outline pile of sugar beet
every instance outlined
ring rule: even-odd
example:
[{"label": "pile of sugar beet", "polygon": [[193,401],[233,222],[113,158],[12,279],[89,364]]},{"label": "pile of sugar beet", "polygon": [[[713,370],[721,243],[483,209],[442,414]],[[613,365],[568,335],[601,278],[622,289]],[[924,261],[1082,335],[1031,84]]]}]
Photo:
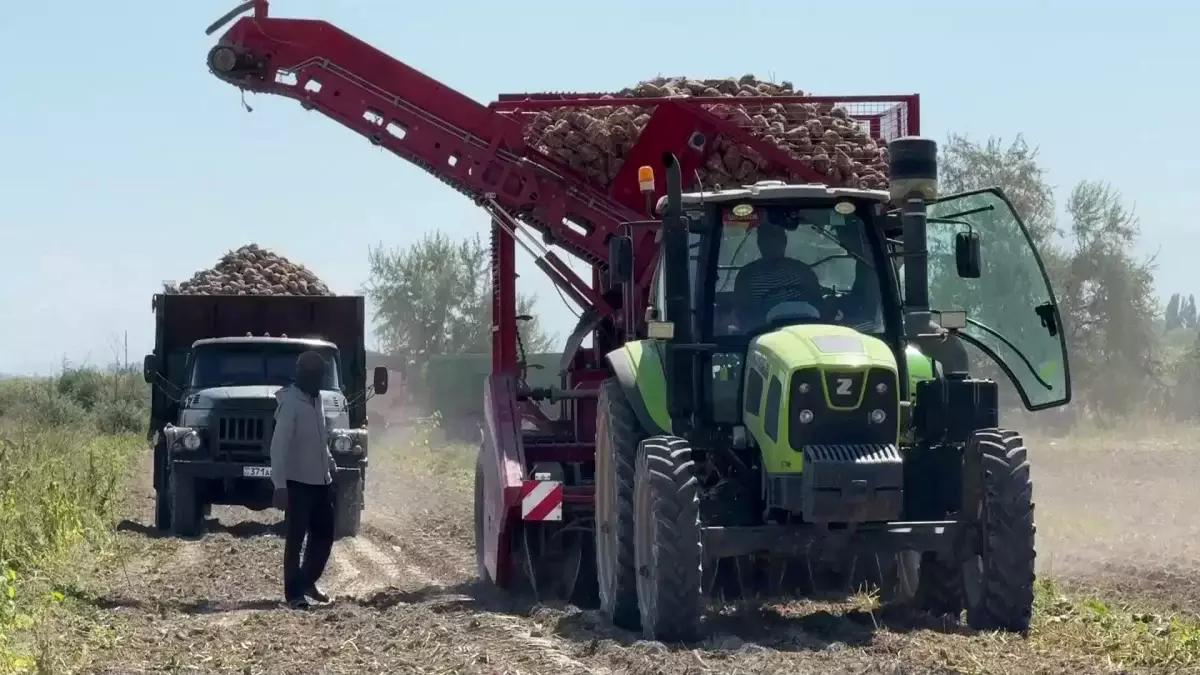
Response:
[{"label": "pile of sugar beet", "polygon": [[225,254],[213,268],[197,272],[192,278],[177,285],[165,285],[165,292],[186,295],[291,295],[324,296],[334,295],[325,284],[304,266],[252,243]]},{"label": "pile of sugar beet", "polygon": [[[628,153],[651,118],[653,107],[620,104],[622,98],[698,97],[724,100],[703,106],[709,113],[731,122],[774,145],[826,177],[830,184],[850,187],[885,188],[887,184],[887,148],[870,137],[843,107],[813,103],[753,103],[755,97],[805,96],[788,82],[772,83],[747,75],[740,78],[694,79],[684,77],[656,78],[604,98],[614,100],[611,106],[584,108],[562,108],[535,112],[526,130],[527,143],[601,184],[608,184],[620,169]],[[767,173],[768,162],[729,137],[719,136],[705,166],[700,171],[703,185],[733,187],[769,178],[787,178]]]}]

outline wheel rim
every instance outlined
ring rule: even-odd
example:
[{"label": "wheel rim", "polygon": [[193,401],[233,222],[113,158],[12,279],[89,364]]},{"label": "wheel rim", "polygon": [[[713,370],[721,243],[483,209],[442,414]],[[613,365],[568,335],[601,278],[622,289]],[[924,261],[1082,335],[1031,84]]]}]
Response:
[{"label": "wheel rim", "polygon": [[598,588],[602,609],[611,615],[616,609],[616,570],[614,569],[617,533],[615,520],[616,484],[609,458],[611,446],[607,428],[606,411],[604,406],[599,406],[596,434],[596,481],[595,502],[596,510],[595,517]]},{"label": "wheel rim", "polygon": [[[962,563],[963,591],[967,607],[977,607],[982,601],[985,582],[985,561],[982,553],[975,553],[968,556]],[[983,545],[983,551],[989,546],[987,521],[988,511],[986,495],[979,502],[976,508],[976,520],[980,524],[979,533],[979,540]]]},{"label": "wheel rim", "polygon": [[651,493],[649,476],[643,476],[642,458],[640,456],[634,480],[634,508],[635,560],[637,579],[638,604],[640,606],[644,630],[656,629],[655,622],[657,611],[657,590],[656,586],[657,548],[654,544],[655,532],[655,521],[653,517],[653,497]]}]

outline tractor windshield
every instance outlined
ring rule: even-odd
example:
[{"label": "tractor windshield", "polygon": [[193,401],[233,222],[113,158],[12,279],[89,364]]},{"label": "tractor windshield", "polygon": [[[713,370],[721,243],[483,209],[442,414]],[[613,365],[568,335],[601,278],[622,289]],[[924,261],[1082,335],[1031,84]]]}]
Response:
[{"label": "tractor windshield", "polygon": [[712,331],[715,336],[743,335],[775,323],[814,321],[849,326],[866,333],[881,333],[884,329],[880,300],[879,277],[873,268],[863,220],[857,213],[841,214],[830,206],[799,208],[791,205],[744,204],[719,207],[720,220]]}]

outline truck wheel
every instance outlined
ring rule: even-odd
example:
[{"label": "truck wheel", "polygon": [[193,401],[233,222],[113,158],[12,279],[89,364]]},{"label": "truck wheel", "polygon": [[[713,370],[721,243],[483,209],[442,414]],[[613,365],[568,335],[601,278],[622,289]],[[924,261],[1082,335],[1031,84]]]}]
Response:
[{"label": "truck wheel", "polygon": [[170,494],[168,489],[161,488],[157,488],[155,494],[155,528],[161,532],[169,532],[171,525],[171,513]]},{"label": "truck wheel", "polygon": [[176,470],[170,470],[168,478],[168,487],[171,516],[170,529],[175,536],[186,537],[194,537],[201,534],[203,523],[203,505],[196,489],[196,480]]},{"label": "truck wheel", "polygon": [[982,450],[983,492],[979,514],[983,527],[982,554],[970,556],[963,568],[968,626],[979,630],[1001,630],[1022,633],[1029,629],[1034,595],[1035,567],[1035,531],[1030,466],[1022,437],[1014,431],[991,429],[975,432],[971,441]]},{"label": "truck wheel", "polygon": [[638,602],[638,578],[634,561],[634,521],[633,508],[634,476],[639,444],[643,434],[638,420],[615,377],[602,382],[598,401],[596,429],[595,509],[596,565],[601,610],[613,624],[628,630],[637,630],[640,626]]},{"label": "truck wheel", "polygon": [[635,564],[640,573],[636,579],[643,635],[647,638],[667,642],[691,642],[699,639],[704,597],[702,582],[702,550],[699,514],[700,486],[695,474],[690,445],[685,439],[669,436],[656,436],[644,441],[638,456],[635,474]]},{"label": "truck wheel", "polygon": [[364,480],[361,476],[353,480],[335,482],[334,493],[334,540],[357,536],[360,531],[363,508],[363,487]]},{"label": "truck wheel", "polygon": [[165,443],[161,438],[156,438],[154,449],[154,470],[155,508],[154,525],[159,532],[166,533],[170,532],[171,518],[171,508],[169,487],[167,483],[168,467]]}]

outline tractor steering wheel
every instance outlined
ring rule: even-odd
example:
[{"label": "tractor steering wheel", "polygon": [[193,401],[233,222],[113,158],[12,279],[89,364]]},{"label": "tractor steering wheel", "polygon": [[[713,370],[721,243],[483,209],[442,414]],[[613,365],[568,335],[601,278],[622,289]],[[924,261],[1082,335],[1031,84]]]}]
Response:
[{"label": "tractor steering wheel", "polygon": [[755,313],[766,308],[759,316],[763,317],[761,321],[743,321],[749,325],[773,323],[785,318],[789,320],[805,320],[812,321],[819,320],[823,317],[822,307],[824,303],[824,288],[817,284],[792,283],[774,286],[747,308],[748,312]]}]

